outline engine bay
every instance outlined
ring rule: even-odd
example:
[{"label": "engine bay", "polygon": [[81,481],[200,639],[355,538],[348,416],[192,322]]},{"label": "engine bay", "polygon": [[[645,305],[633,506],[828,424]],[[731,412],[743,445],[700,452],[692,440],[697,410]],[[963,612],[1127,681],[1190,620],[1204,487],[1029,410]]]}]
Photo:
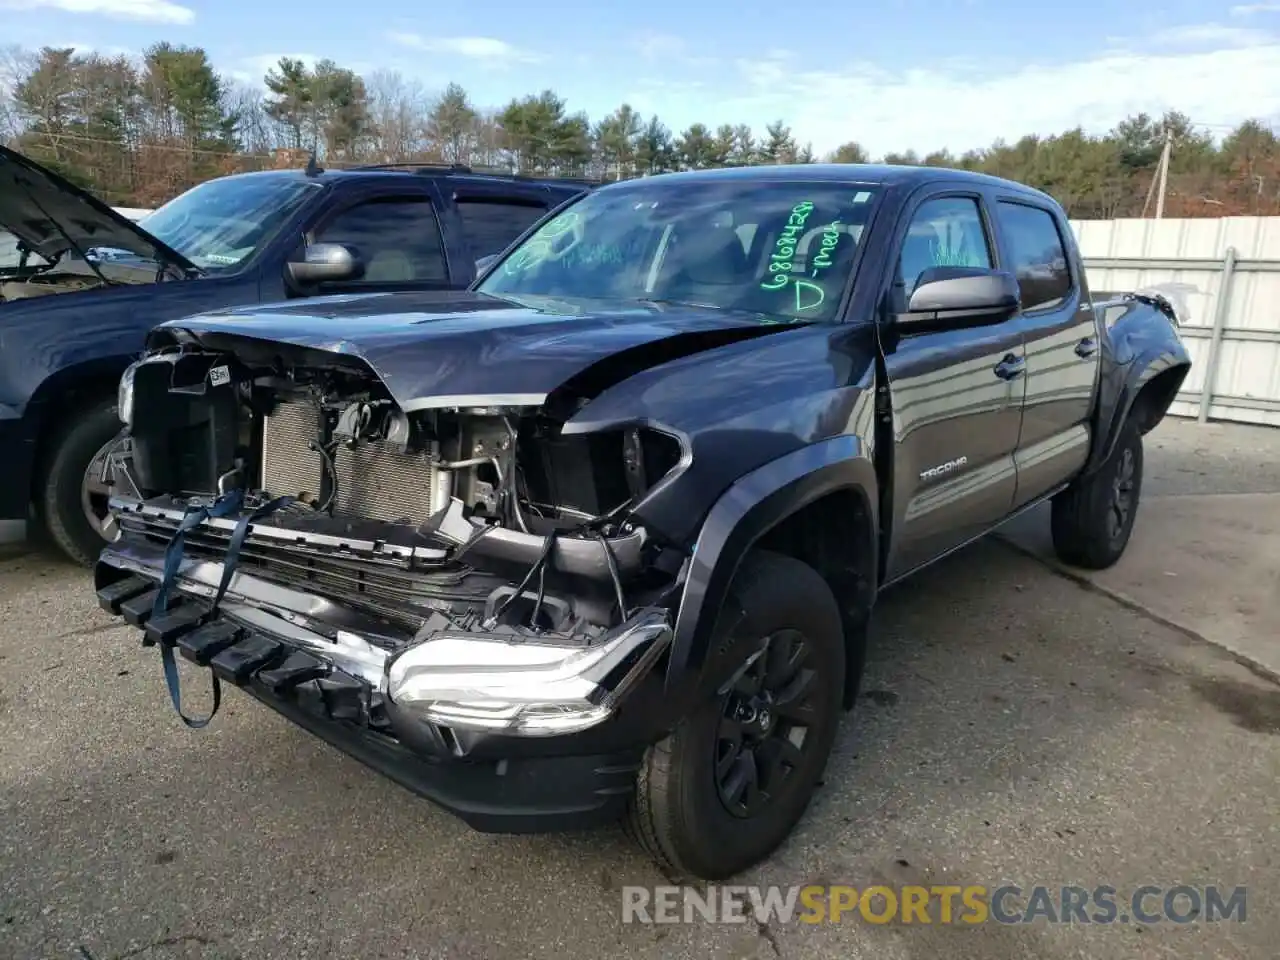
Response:
[{"label": "engine bay", "polygon": [[[132,367],[121,384],[120,413],[128,425],[128,442],[112,457],[113,507],[125,539],[157,549],[171,541],[188,508],[243,490],[245,511],[280,504],[254,521],[240,552],[238,568],[255,576],[329,598],[367,621],[364,632],[394,647],[439,629],[483,630],[526,640],[547,636],[587,643],[647,607],[668,605],[679,584],[687,552],[657,539],[630,515],[633,508],[684,461],[680,439],[650,427],[631,426],[574,436],[561,433],[565,416],[585,400],[563,395],[542,405],[445,407],[405,412],[378,377],[355,358],[312,352],[296,361],[174,346],[154,353]],[[197,560],[219,561],[235,531],[235,518],[212,520],[187,535],[186,552]],[[312,626],[337,630],[337,622]]]},{"label": "engine bay", "polygon": [[146,261],[114,262],[107,260],[95,262],[92,266],[86,261],[77,257],[63,256],[51,265],[43,262],[33,265],[21,264],[15,267],[0,269],[0,303],[9,302],[65,293],[73,293],[116,284],[148,284],[158,281],[157,265]]}]

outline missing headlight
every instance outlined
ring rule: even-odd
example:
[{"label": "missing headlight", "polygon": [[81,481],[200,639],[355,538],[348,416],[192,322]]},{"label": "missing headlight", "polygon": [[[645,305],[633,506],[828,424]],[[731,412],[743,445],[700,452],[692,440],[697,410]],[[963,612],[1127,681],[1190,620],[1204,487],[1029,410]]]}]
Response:
[{"label": "missing headlight", "polygon": [[530,501],[537,505],[549,505],[588,517],[604,516],[627,502],[635,502],[680,463],[682,452],[681,444],[674,436],[646,426],[630,426],[588,435],[538,437],[521,449],[522,479]]}]

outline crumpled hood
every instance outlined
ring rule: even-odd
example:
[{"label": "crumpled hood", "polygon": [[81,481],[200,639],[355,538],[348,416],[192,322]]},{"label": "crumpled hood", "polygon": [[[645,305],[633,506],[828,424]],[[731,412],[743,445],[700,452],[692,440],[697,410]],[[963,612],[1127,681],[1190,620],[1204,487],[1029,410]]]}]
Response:
[{"label": "crumpled hood", "polygon": [[54,260],[74,247],[84,251],[92,247],[106,247],[124,250],[149,260],[172,265],[186,272],[197,272],[197,268],[188,260],[130,220],[56,174],[13,151],[0,146],[0,228],[14,235],[30,249],[48,260]]},{"label": "crumpled hood", "polygon": [[613,358],[619,362],[615,377],[689,354],[804,324],[706,307],[621,301],[569,300],[538,297],[502,298],[468,291],[334,296],[255,308],[226,310],[169,321],[153,330],[149,342],[153,347],[171,339],[234,352],[239,341],[271,342],[361,358],[406,410],[451,406],[541,404],[553,390],[602,361]]}]

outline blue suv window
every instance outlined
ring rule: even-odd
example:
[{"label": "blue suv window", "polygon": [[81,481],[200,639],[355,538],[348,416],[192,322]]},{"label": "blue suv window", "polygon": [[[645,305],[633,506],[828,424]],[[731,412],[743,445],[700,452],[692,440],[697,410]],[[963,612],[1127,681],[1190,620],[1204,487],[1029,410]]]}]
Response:
[{"label": "blue suv window", "polygon": [[493,201],[458,198],[457,207],[464,226],[464,234],[475,258],[500,253],[528,228],[546,213],[546,206],[519,204],[508,201]]}]

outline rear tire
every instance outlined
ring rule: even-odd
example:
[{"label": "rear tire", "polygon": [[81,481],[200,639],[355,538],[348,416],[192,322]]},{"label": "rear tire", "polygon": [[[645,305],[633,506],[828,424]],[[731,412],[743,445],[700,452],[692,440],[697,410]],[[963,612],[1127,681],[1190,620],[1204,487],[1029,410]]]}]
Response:
[{"label": "rear tire", "polygon": [[1078,481],[1054,498],[1052,503],[1051,524],[1053,543],[1058,557],[1065,563],[1088,569],[1105,569],[1116,563],[1123,554],[1129,542],[1139,505],[1143,472],[1143,439],[1132,417],[1123,426],[1115,447],[1100,469],[1084,480]]},{"label": "rear tire", "polygon": [[92,404],[74,419],[62,424],[53,437],[40,475],[36,504],[40,518],[54,545],[71,560],[81,565],[91,566],[106,544],[115,538],[116,532],[105,513],[109,487],[101,481],[101,459],[119,437],[123,429],[114,399],[104,399]]},{"label": "rear tire", "polygon": [[814,569],[793,557],[755,550],[744,559],[714,629],[709,669],[717,684],[709,697],[646,754],[628,813],[627,830],[669,876],[719,881],[762,861],[785,841],[804,813],[826,765],[842,713],[846,650],[840,613],[831,589]]}]

